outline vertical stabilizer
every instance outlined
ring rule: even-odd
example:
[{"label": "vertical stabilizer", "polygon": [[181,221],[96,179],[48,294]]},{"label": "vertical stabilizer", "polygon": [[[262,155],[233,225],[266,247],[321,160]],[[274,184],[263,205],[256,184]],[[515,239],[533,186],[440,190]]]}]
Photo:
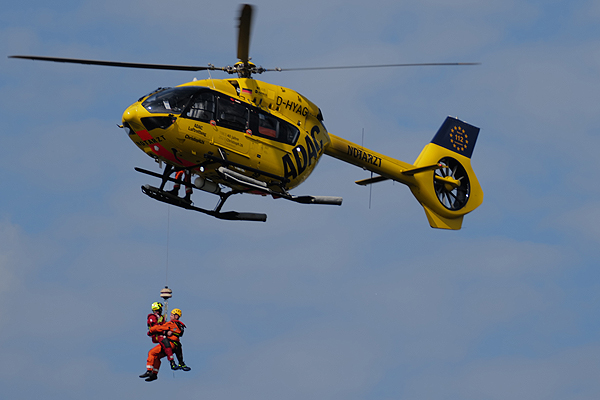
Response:
[{"label": "vertical stabilizer", "polygon": [[471,158],[480,129],[476,127],[452,117],[448,116],[434,137],[431,142],[442,147],[468,158]]}]

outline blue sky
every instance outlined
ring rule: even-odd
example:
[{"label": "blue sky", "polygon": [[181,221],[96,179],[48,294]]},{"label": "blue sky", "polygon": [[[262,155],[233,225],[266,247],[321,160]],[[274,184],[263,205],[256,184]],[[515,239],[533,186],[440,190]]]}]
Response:
[{"label": "blue sky", "polygon": [[[6,55],[23,54],[170,64],[227,65],[234,63],[238,2],[106,0],[102,2],[74,1],[10,3],[0,16],[1,174],[4,190],[0,211],[0,319],[2,326],[0,382],[5,398],[79,399],[193,397],[223,399],[594,399],[600,396],[600,360],[599,187],[595,182],[600,120],[600,5],[593,1],[436,0],[418,1],[257,1],[250,52],[256,64],[271,68],[425,62],[482,62],[480,67],[418,68],[274,73],[257,78],[297,90],[321,107],[330,132],[359,143],[377,151],[411,163],[449,114],[482,128],[472,161],[485,195],[483,206],[465,218],[461,232],[433,230],[408,188],[389,182],[374,185],[369,209],[369,189],[353,184],[370,173],[324,156],[312,176],[293,193],[343,196],[342,207],[310,206],[246,195],[229,200],[230,209],[268,213],[267,224],[221,221],[153,201],[142,194],[139,186],[153,181],[132,168],[158,169],[156,164],[136,148],[117,125],[125,108],[150,90],[208,77],[207,73],[144,71],[6,59]],[[188,328],[182,342],[190,373],[162,370],[156,383],[139,380],[151,342],[145,335],[145,317],[166,282],[175,292],[170,304],[181,309]],[[198,205],[212,206],[215,198],[197,193],[194,199]]]}]

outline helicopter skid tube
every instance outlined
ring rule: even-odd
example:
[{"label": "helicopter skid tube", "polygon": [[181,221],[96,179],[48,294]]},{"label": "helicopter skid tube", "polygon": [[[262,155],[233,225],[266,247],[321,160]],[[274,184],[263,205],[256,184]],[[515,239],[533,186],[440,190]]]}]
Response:
[{"label": "helicopter skid tube", "polygon": [[193,206],[192,204],[185,201],[185,200],[147,184],[141,187],[142,192],[148,196],[156,200],[169,204],[183,208],[196,211],[224,220],[238,220],[249,221],[266,222],[267,214],[257,213],[242,212],[230,211],[227,212],[213,211]]},{"label": "helicopter skid tube", "polygon": [[342,204],[343,199],[342,197],[326,196],[291,196],[288,200],[299,203],[304,204],[315,204],[334,205],[338,205],[338,206]]}]

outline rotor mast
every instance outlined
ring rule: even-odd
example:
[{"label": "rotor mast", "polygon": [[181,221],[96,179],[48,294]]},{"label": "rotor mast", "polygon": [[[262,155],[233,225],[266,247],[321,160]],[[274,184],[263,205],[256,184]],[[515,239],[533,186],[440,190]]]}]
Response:
[{"label": "rotor mast", "polygon": [[252,20],[252,13],[253,9],[251,5],[247,4],[244,4],[241,9],[240,13],[238,29],[238,38],[237,57],[239,61],[236,64],[238,76],[241,78],[250,78],[255,66],[249,62],[250,60],[249,51]]}]

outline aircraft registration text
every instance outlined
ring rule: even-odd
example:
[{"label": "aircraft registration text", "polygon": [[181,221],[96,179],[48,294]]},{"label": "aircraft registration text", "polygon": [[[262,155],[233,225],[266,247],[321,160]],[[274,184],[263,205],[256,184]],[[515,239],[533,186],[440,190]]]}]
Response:
[{"label": "aircraft registration text", "polygon": [[282,97],[278,96],[276,100],[276,104],[278,107],[282,106],[289,110],[290,110],[294,112],[303,116],[305,116],[309,113],[308,108],[295,103],[288,100],[284,101]]},{"label": "aircraft registration text", "polygon": [[144,147],[148,146],[152,144],[159,143],[165,140],[165,136],[163,135],[162,135],[155,138],[141,141],[137,141],[134,143],[140,147]]},{"label": "aircraft registration text", "polygon": [[380,167],[382,160],[381,158],[362,150],[349,145],[348,146],[348,155],[366,162],[367,163]]}]

